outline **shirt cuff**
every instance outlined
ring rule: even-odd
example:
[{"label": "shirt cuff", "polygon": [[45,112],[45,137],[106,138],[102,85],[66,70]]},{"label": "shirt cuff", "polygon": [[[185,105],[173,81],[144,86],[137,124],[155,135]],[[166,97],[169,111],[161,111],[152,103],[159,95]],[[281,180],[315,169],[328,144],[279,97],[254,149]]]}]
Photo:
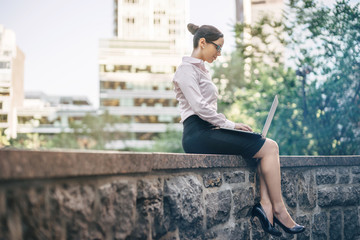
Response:
[{"label": "shirt cuff", "polygon": [[224,125],[223,126],[223,127],[233,129],[235,129],[235,123],[229,120],[226,120]]}]

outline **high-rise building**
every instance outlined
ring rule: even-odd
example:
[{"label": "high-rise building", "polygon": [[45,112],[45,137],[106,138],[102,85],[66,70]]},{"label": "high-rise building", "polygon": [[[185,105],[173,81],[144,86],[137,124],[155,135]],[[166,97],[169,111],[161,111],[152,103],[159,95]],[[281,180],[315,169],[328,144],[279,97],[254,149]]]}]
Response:
[{"label": "high-rise building", "polygon": [[[263,17],[267,16],[270,20],[275,21],[281,20],[284,7],[284,0],[235,0],[236,6],[236,21],[239,23],[243,23],[249,25],[253,25],[257,23]],[[235,40],[242,42],[246,44],[252,44],[257,46],[260,48],[265,47],[259,38],[254,38],[251,36],[251,32],[249,28],[245,28],[242,38]],[[274,37],[270,39],[272,43],[267,46],[274,52],[278,53],[280,57],[280,61],[284,61],[284,57],[285,49],[283,45]],[[250,59],[245,59],[244,72],[245,81],[250,81],[251,71],[251,66]],[[264,56],[262,60],[265,63],[269,65],[274,65],[273,60],[265,56]],[[271,35],[275,34],[273,30],[269,27],[264,27],[263,31]],[[253,47],[245,50],[248,51],[254,51]]]},{"label": "high-rise building", "polygon": [[121,116],[124,121],[118,125],[117,130],[125,133],[122,139],[109,143],[108,148],[123,149],[129,147],[142,147],[152,145],[154,137],[160,133],[165,132],[170,123],[177,129],[181,128],[178,109],[172,84],[172,77],[183,56],[187,52],[186,43],[186,29],[189,6],[188,0],[184,1],[172,0],[165,1],[159,0],[114,0],[114,38],[100,40],[99,53],[100,101],[100,109],[109,111],[110,114]]},{"label": "high-rise building", "polygon": [[262,16],[267,15],[275,20],[279,20],[282,16],[282,12],[284,8],[284,0],[235,0],[236,4],[236,21],[242,23],[253,24],[261,18]]},{"label": "high-rise building", "polygon": [[0,131],[5,130],[6,135],[11,138],[16,138],[17,128],[17,109],[23,105],[24,95],[24,65],[25,57],[23,52],[17,46],[15,33],[11,30],[6,28],[2,25],[0,25]]}]

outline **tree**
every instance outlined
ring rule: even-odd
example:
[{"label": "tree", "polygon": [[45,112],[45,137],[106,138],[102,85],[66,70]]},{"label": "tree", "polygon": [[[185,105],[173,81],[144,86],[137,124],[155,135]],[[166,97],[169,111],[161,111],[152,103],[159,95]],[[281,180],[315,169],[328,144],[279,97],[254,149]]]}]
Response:
[{"label": "tree", "polygon": [[322,6],[313,1],[291,1],[290,5],[296,20],[289,23],[287,29],[296,28],[301,32],[304,38],[296,39],[296,34],[291,31],[289,35],[293,37],[290,42],[295,49],[300,49],[297,59],[298,66],[311,65],[314,70],[314,74],[310,76],[307,91],[308,113],[303,117],[314,142],[314,148],[318,154],[358,154],[360,150],[360,55],[360,17],[359,4],[351,6],[348,1],[337,1],[333,8]]},{"label": "tree", "polygon": [[[274,95],[279,94],[280,103],[268,136],[279,142],[281,154],[358,154],[360,149],[359,102],[359,61],[360,57],[359,50],[360,33],[359,21],[360,17],[358,5],[351,7],[347,1],[338,1],[333,8],[315,5],[314,1],[306,0],[290,1],[288,10],[283,21],[276,22],[266,16],[254,25],[236,24],[235,31],[237,40],[237,49],[231,56],[230,60],[215,67],[214,81],[217,81],[218,87],[226,95],[221,98],[220,106],[224,106],[225,114],[234,121],[247,123],[259,131],[265,120],[266,115]],[[309,75],[296,76],[296,70],[306,66],[312,66],[313,72]],[[286,46],[293,53],[292,57],[285,62],[281,53]],[[252,38],[250,42],[240,41],[245,31],[250,31]],[[226,66],[233,66],[238,62],[237,73],[233,69],[229,70]],[[222,86],[225,81],[228,85]],[[249,72],[247,76],[245,70]]]}]

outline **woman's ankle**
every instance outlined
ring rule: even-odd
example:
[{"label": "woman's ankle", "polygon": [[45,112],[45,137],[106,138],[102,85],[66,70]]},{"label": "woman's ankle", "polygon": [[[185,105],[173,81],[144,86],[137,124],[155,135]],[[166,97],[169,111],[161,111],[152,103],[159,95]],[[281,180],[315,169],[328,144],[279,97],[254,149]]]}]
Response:
[{"label": "woman's ankle", "polygon": [[282,203],[278,203],[280,204],[273,204],[273,212],[275,216],[281,216],[282,214],[286,214],[288,213],[286,208],[284,204]]}]

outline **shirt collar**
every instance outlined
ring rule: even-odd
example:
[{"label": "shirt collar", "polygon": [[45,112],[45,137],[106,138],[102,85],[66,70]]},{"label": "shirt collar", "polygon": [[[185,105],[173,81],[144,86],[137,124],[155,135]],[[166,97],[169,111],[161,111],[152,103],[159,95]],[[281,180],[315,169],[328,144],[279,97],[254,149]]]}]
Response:
[{"label": "shirt collar", "polygon": [[182,61],[185,62],[190,63],[198,67],[203,70],[203,71],[208,72],[208,71],[205,66],[204,61],[200,59],[188,56],[184,56],[186,57],[183,57]]}]

